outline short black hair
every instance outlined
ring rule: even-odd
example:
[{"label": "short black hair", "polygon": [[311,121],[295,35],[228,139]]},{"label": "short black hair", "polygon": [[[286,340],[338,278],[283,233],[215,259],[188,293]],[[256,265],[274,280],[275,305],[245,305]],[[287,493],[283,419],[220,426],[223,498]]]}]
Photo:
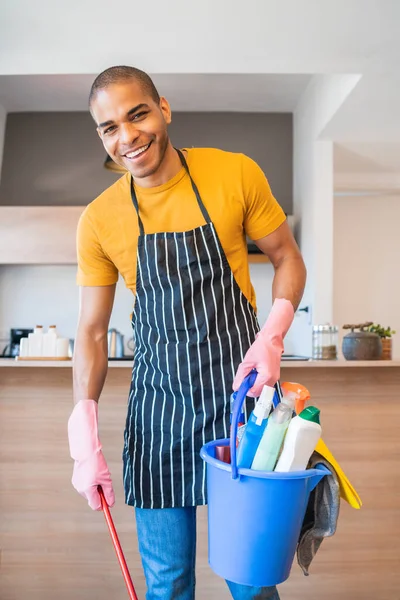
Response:
[{"label": "short black hair", "polygon": [[160,96],[152,80],[148,74],[137,68],[129,66],[114,66],[105,70],[98,75],[92,84],[89,96],[89,107],[91,106],[92,102],[99,91],[104,89],[113,84],[125,82],[131,80],[137,81],[145,92],[158,104],[160,100]]}]

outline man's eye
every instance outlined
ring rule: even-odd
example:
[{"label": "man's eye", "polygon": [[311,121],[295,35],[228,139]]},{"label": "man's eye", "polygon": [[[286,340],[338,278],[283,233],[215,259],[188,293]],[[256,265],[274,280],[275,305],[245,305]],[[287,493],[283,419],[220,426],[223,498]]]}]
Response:
[{"label": "man's eye", "polygon": [[104,130],[104,134],[108,134],[112,132],[115,128],[115,126],[111,126],[109,127]]},{"label": "man's eye", "polygon": [[138,113],[137,113],[133,116],[133,120],[137,120],[146,115],[147,113],[148,115],[148,111],[143,111]]}]

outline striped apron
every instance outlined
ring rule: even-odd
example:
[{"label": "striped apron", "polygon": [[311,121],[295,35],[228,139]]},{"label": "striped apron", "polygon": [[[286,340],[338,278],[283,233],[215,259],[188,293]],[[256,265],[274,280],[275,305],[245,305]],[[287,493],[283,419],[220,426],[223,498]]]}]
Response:
[{"label": "striped apron", "polygon": [[254,340],[259,327],[254,310],[236,283],[221,244],[182,153],[177,151],[190,179],[194,194],[205,221],[204,225],[186,232],[145,234],[132,179],[131,197],[138,216],[139,231],[137,257],[136,300],[132,317],[135,345],[135,352],[124,440],[124,484],[126,503],[141,508],[163,508],[201,505],[207,502],[205,464],[198,452],[207,441],[229,437],[230,403],[234,374],[244,355]]}]

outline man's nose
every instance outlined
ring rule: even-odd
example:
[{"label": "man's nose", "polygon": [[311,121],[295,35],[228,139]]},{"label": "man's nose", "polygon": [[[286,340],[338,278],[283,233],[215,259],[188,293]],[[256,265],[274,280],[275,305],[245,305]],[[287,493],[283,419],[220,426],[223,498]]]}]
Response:
[{"label": "man's nose", "polygon": [[127,146],[132,145],[136,141],[139,136],[139,132],[133,123],[125,123],[120,126],[120,143]]}]

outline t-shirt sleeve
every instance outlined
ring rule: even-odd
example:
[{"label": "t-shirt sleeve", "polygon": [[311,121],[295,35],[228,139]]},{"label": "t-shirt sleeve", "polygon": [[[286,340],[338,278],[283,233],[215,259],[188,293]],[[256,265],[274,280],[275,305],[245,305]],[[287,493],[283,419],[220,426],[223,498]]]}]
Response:
[{"label": "t-shirt sleeve", "polygon": [[243,154],[242,169],[242,174],[245,204],[244,228],[247,235],[253,240],[258,240],[270,234],[278,228],[286,219],[285,213],[273,195],[266,177],[262,170],[255,161],[244,155]]},{"label": "t-shirt sleeve", "polygon": [[78,285],[83,286],[99,286],[112,285],[118,281],[118,270],[110,259],[105,253],[100,243],[94,227],[87,209],[82,214],[79,220],[77,230],[77,255],[78,267],[76,280]]}]

